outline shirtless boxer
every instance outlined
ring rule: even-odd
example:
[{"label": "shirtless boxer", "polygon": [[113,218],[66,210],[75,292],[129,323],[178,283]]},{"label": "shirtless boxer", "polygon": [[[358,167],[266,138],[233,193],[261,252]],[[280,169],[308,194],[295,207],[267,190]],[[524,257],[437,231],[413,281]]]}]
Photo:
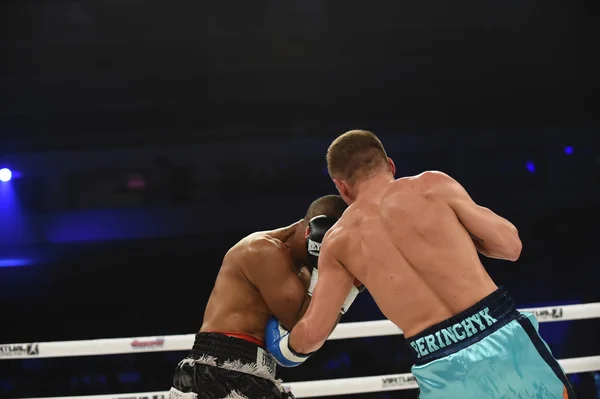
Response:
[{"label": "shirtless boxer", "polygon": [[323,345],[336,319],[338,309],[357,277],[363,282],[385,316],[402,329],[416,359],[412,371],[419,386],[421,399],[550,398],[574,398],[574,394],[565,374],[538,333],[538,323],[531,314],[518,312],[507,292],[497,287],[480,262],[477,251],[487,257],[515,261],[520,257],[521,245],[517,230],[512,224],[486,208],[477,205],[458,182],[442,172],[426,172],[416,176],[394,180],[395,167],[376,135],[366,131],[349,131],[332,142],[327,153],[328,171],[341,195],[350,206],[338,222],[326,233],[318,263],[319,277],[307,312],[290,333],[267,332],[277,337],[270,350],[279,357],[298,364]]},{"label": "shirtless boxer", "polygon": [[327,229],[336,222],[347,206],[340,196],[332,195],[319,198],[311,204],[304,219],[287,227],[250,234],[235,245],[226,254],[205,310],[203,324],[195,339],[192,351],[176,368],[169,397],[173,399],[178,398],[216,399],[229,398],[269,399],[292,398],[291,394],[285,393],[275,377],[275,360],[262,348],[266,323],[271,315],[275,316],[288,328],[292,328],[301,316],[301,309],[305,300],[311,274],[304,265],[311,269],[316,263],[320,246],[309,248],[308,243],[320,243]]}]

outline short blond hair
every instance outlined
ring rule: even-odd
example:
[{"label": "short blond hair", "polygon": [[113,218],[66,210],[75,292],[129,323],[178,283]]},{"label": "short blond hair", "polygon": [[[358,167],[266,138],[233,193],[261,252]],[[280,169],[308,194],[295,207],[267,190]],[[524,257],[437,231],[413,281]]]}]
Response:
[{"label": "short blond hair", "polygon": [[374,171],[379,170],[383,165],[388,166],[387,160],[388,158],[382,143],[376,135],[369,131],[361,130],[353,130],[345,133],[336,138],[328,148],[326,158],[328,171],[331,177],[339,178],[347,181],[352,184],[360,177],[367,177]]}]

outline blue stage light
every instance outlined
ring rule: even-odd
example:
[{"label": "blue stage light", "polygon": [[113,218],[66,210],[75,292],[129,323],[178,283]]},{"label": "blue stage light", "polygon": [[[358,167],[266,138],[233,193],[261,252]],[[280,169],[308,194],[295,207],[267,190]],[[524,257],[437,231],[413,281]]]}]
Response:
[{"label": "blue stage light", "polygon": [[573,154],[574,150],[575,149],[571,146],[566,146],[564,149],[565,154],[569,155]]},{"label": "blue stage light", "polygon": [[0,168],[0,181],[3,182],[7,182],[11,180],[12,178],[12,173],[10,169],[6,168],[2,168],[1,170]]}]

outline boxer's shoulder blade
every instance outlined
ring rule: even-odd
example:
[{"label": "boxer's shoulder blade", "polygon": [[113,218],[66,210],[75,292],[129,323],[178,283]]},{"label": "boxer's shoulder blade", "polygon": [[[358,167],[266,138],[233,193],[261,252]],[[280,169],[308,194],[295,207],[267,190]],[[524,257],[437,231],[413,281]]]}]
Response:
[{"label": "boxer's shoulder blade", "polygon": [[246,263],[254,257],[262,255],[266,251],[285,250],[285,246],[276,231],[263,231],[250,234],[242,239],[237,243],[227,252],[226,257],[235,258],[242,260]]},{"label": "boxer's shoulder blade", "polygon": [[396,192],[419,194],[432,194],[447,186],[447,184],[454,180],[449,176],[443,172],[435,171],[426,171],[417,175],[397,179],[392,185],[390,193],[398,193]]},{"label": "boxer's shoulder blade", "polygon": [[277,237],[271,234],[263,233],[255,236],[250,239],[247,244],[247,254],[253,256],[261,258],[265,256],[276,255],[280,253],[283,254],[289,254],[289,250],[282,241]]},{"label": "boxer's shoulder blade", "polygon": [[256,276],[256,273],[268,273],[269,269],[273,267],[281,267],[281,264],[292,264],[290,251],[282,241],[267,234],[261,234],[253,237],[246,243],[245,251],[240,253],[241,257],[240,262],[249,277]]},{"label": "boxer's shoulder blade", "polygon": [[451,189],[451,178],[442,172],[428,171],[415,176],[399,179],[393,182],[383,195],[379,204],[380,207],[378,211],[384,219],[397,221],[401,220],[405,222],[413,218],[420,219],[419,217],[424,212],[437,212],[437,207],[433,204],[442,204],[445,202],[446,192]]},{"label": "boxer's shoulder blade", "polygon": [[337,250],[340,246],[345,244],[347,240],[348,236],[349,228],[347,227],[345,221],[340,220],[336,225],[327,231],[323,238],[323,245],[322,249],[333,250]]}]

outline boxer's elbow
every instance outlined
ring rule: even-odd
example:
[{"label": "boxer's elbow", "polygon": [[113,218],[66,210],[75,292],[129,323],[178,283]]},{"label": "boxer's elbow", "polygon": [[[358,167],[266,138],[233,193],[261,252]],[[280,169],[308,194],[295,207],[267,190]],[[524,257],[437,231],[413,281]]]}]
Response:
[{"label": "boxer's elbow", "polygon": [[521,254],[522,248],[522,244],[517,228],[513,224],[509,223],[508,230],[505,236],[505,259],[513,262],[518,260]]},{"label": "boxer's elbow", "polygon": [[522,244],[521,240],[517,238],[515,242],[512,244],[508,259],[510,261],[517,261],[520,257],[522,250]]},{"label": "boxer's elbow", "polygon": [[497,241],[497,245],[490,248],[485,247],[493,258],[501,259],[514,262],[518,260],[521,254],[522,248],[522,244],[517,229],[511,224],[503,234],[501,239]]}]

